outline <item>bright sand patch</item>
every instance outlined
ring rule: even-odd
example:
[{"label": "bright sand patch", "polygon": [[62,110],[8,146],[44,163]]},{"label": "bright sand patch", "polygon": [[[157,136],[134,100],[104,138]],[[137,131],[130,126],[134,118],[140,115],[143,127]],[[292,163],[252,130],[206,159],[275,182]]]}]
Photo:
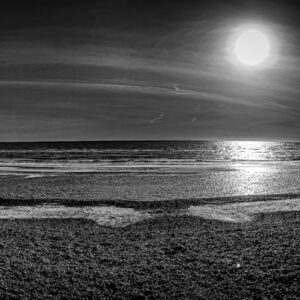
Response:
[{"label": "bright sand patch", "polygon": [[49,219],[55,218],[59,219],[80,218],[93,220],[100,225],[116,227],[123,227],[151,217],[151,215],[144,211],[137,211],[131,208],[121,208],[113,206],[73,207],[68,207],[60,205],[39,205],[37,206],[26,206],[2,207],[0,210],[0,219]]},{"label": "bright sand patch", "polygon": [[92,219],[100,225],[116,227],[123,227],[147,219],[167,215],[189,215],[201,217],[207,219],[213,219],[234,222],[242,222],[251,221],[255,214],[283,211],[300,211],[300,199],[289,199],[287,200],[265,201],[256,202],[236,203],[217,205],[210,205],[192,206],[187,209],[178,210],[172,213],[167,213],[148,210],[137,210],[130,208],[123,208],[112,206],[97,206],[75,207],[68,207],[61,205],[16,206],[9,206],[1,207],[0,212],[0,219],[30,219],[34,218],[38,219],[55,218],[60,219],[75,218]]},{"label": "bright sand patch", "polygon": [[300,199],[289,199],[287,200],[265,201],[254,202],[238,203],[225,204],[221,205],[214,205],[192,206],[187,209],[186,212],[189,215],[197,216],[208,219],[213,219],[234,222],[242,222],[251,221],[255,214],[276,212],[283,211],[300,211]]}]

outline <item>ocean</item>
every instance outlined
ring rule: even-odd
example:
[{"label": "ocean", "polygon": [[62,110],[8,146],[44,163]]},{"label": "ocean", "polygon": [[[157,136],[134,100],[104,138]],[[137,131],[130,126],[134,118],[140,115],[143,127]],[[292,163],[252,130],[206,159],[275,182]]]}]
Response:
[{"label": "ocean", "polygon": [[[21,143],[0,143],[0,178],[2,185],[0,196],[17,198],[28,197],[53,197],[58,198],[65,197],[91,199],[111,199],[156,200],[248,195],[296,194],[300,192],[300,143],[290,142],[181,141],[115,141],[113,142],[43,142]],[[10,184],[7,178],[14,178],[14,184]]]}]

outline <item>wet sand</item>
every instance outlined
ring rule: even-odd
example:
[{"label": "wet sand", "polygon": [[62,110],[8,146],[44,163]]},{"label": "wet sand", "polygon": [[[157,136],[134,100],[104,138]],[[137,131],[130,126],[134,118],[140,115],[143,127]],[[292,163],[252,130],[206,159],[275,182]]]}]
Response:
[{"label": "wet sand", "polygon": [[22,200],[33,199],[45,200],[50,199],[86,201],[103,201],[107,200],[116,201],[134,201],[138,202],[151,201],[161,201],[195,199],[200,197],[205,198],[228,197],[251,195],[294,194],[300,194],[299,179],[300,173],[298,168],[289,167],[287,172],[271,172],[268,168],[262,172],[258,171],[254,173],[246,170],[245,172],[236,170],[211,170],[207,173],[202,171],[189,173],[178,173],[166,174],[157,172],[155,173],[141,173],[73,174],[68,174],[56,176],[27,178],[23,176],[0,176],[0,198],[7,199],[18,199]]}]

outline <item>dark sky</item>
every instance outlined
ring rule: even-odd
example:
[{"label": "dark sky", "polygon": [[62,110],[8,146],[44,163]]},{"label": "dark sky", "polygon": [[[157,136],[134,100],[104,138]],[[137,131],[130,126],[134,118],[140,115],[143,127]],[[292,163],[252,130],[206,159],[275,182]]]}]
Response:
[{"label": "dark sky", "polygon": [[[296,1],[199,1],[109,0],[103,1],[49,1],[48,5],[39,1],[11,2],[1,7],[0,22],[0,141],[46,140],[172,139],[187,139],[300,140],[300,39],[299,8]],[[238,28],[251,24],[263,29],[270,40],[272,51],[268,63],[257,69],[249,69],[236,62],[233,56],[233,41]]]}]

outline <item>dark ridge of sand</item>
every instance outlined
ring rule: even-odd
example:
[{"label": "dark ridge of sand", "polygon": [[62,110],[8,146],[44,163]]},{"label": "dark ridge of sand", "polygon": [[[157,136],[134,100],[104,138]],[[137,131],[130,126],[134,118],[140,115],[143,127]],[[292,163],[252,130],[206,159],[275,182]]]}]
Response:
[{"label": "dark ridge of sand", "polygon": [[63,205],[72,207],[89,206],[101,206],[110,205],[125,208],[133,208],[137,210],[150,209],[157,209],[172,210],[188,208],[189,206],[194,205],[216,204],[216,205],[230,203],[232,203],[262,201],[270,201],[300,198],[300,194],[294,194],[279,194],[234,196],[207,198],[178,199],[149,201],[123,200],[101,200],[88,200],[66,199],[12,199],[0,198],[0,206],[30,206],[48,204],[52,204]]},{"label": "dark ridge of sand", "polygon": [[11,220],[0,220],[0,298],[38,299],[180,299],[297,299],[300,294],[300,261],[299,257],[300,241],[300,212],[278,212],[258,215],[255,221],[247,223],[234,223],[203,219],[190,216],[166,216],[147,220],[122,228],[103,227],[90,220],[79,219]]}]

